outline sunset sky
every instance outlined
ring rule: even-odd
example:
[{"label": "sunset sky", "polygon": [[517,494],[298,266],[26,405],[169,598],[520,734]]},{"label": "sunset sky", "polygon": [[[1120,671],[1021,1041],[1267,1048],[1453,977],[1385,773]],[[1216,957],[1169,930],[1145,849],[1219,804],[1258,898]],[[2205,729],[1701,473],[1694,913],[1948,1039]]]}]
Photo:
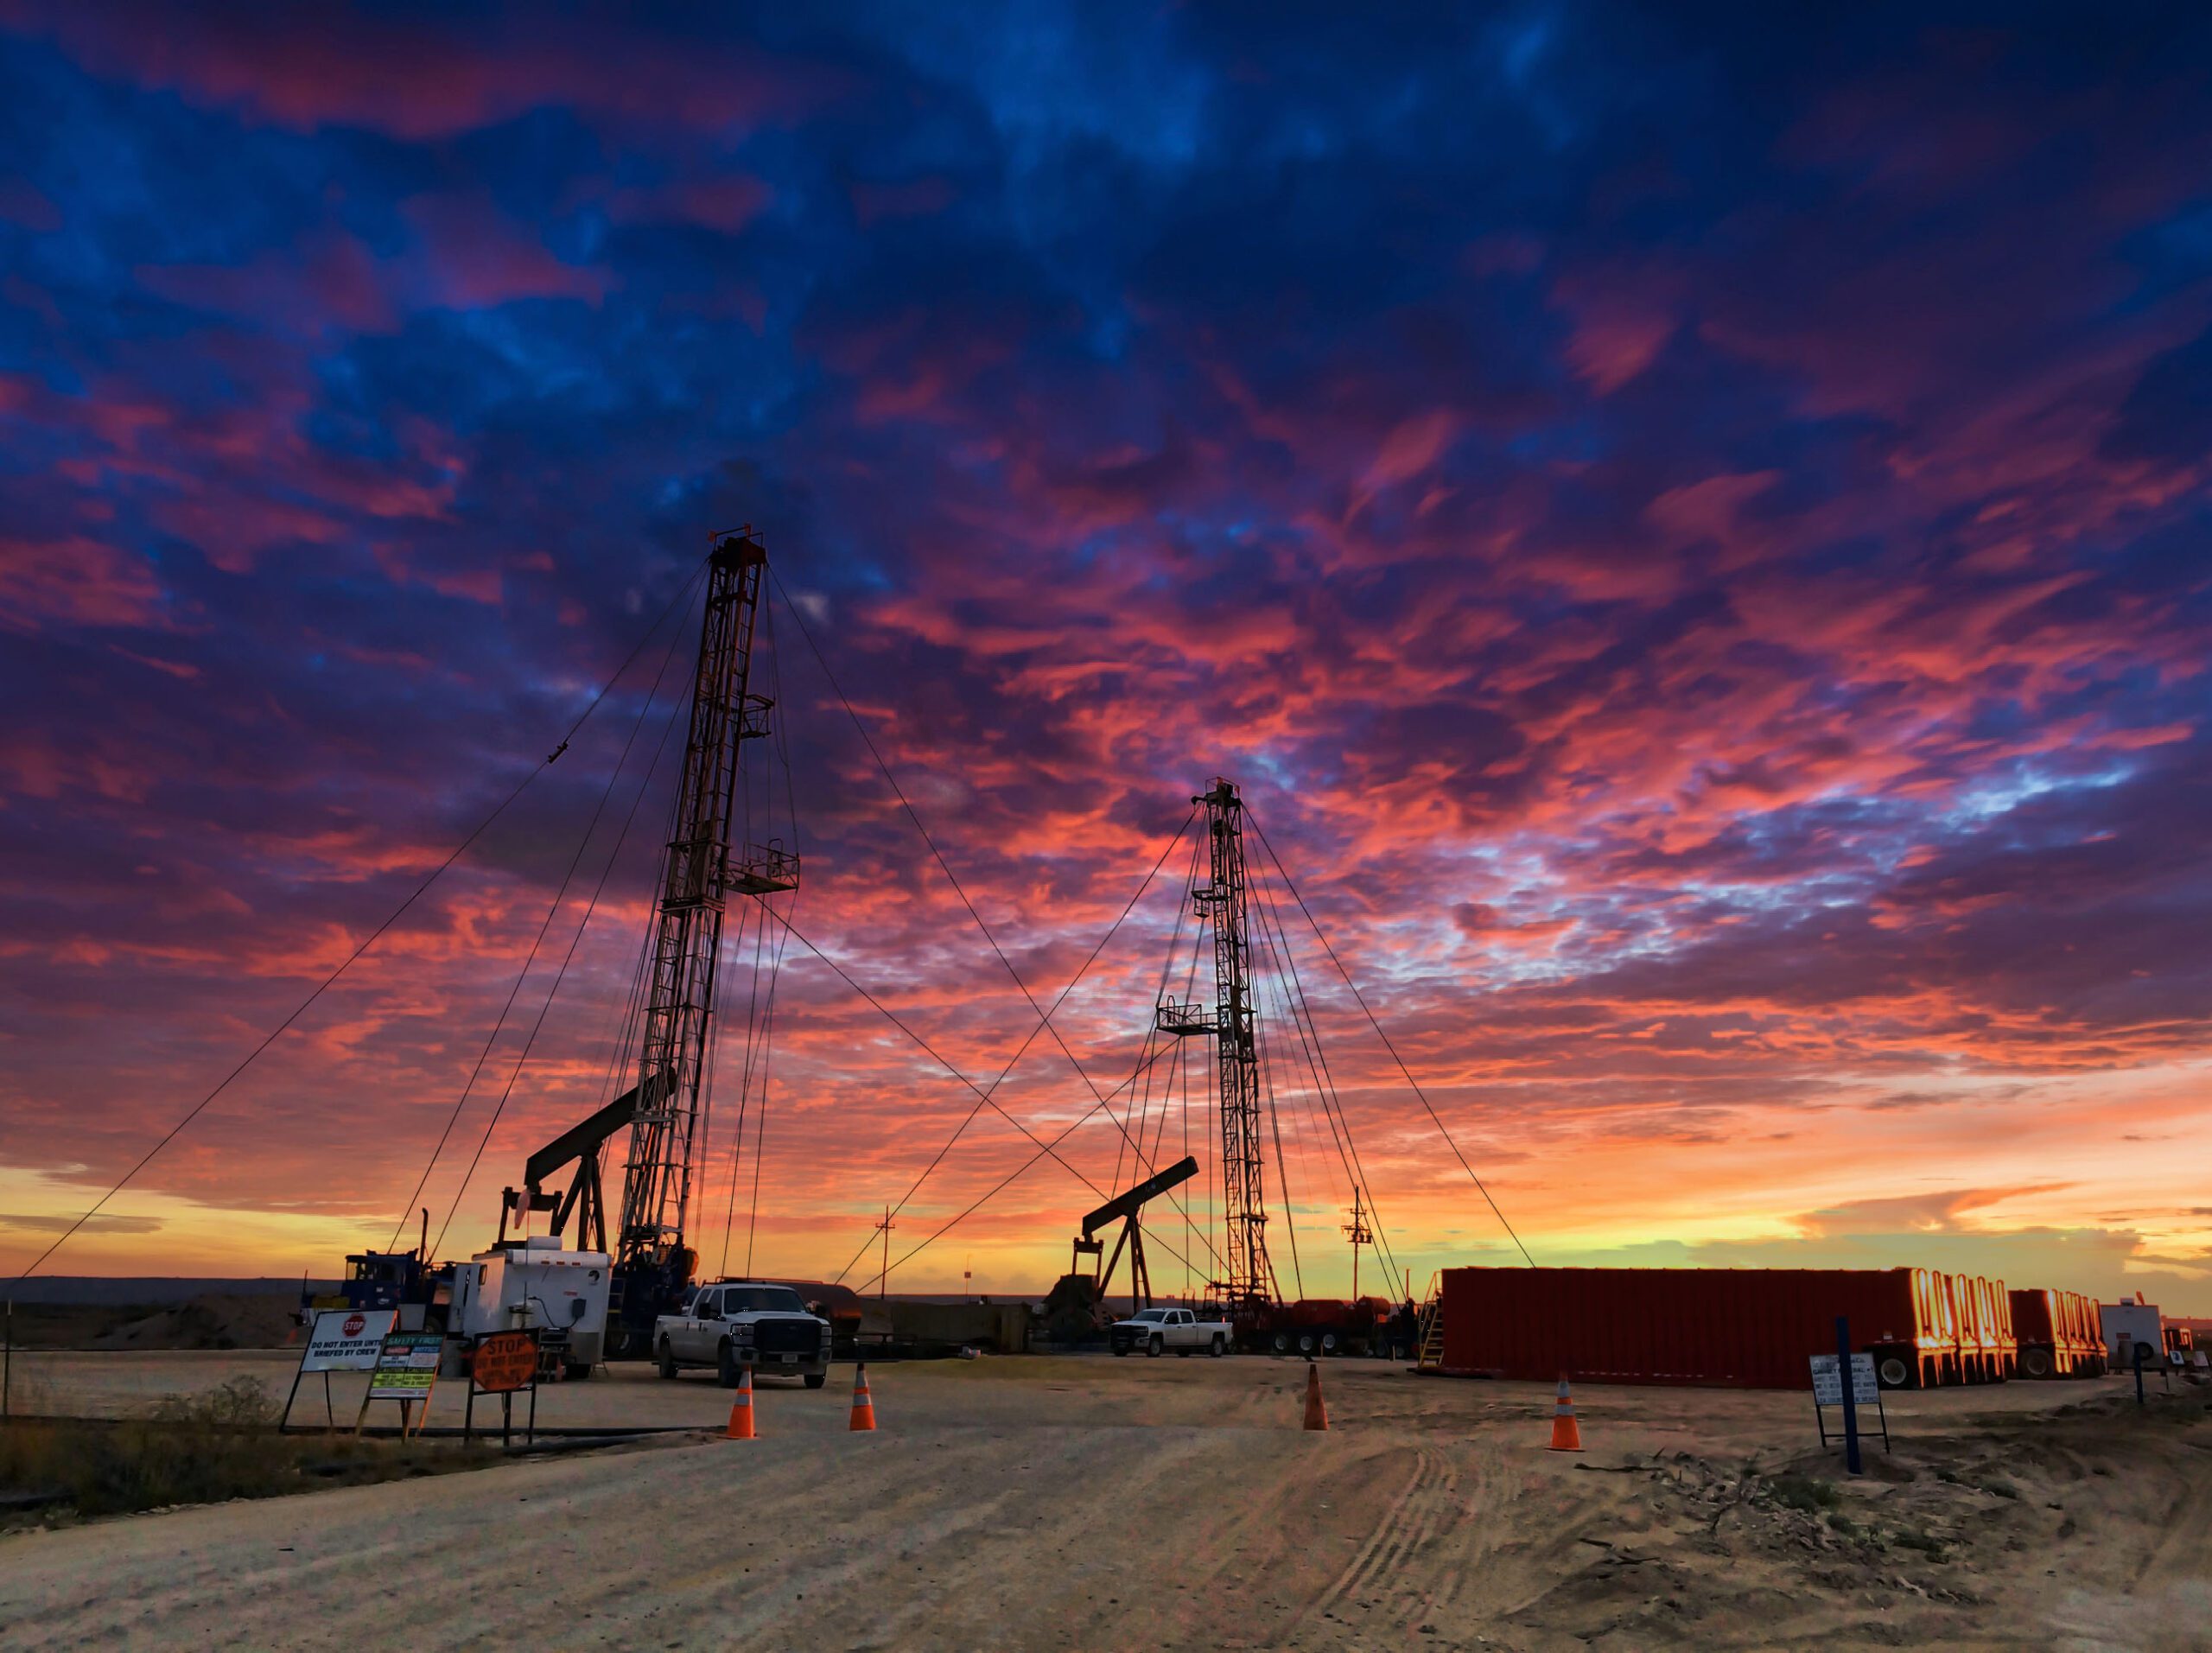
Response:
[{"label": "sunset sky", "polygon": [[[1952,1267],[2212,1314],[2212,34],[2200,9],[2133,8],[2008,31],[2012,8],[1856,10],[1830,30],[1787,8],[792,6],[456,19],[451,9],[0,4],[0,1272],[22,1269],[308,993],[547,753],[637,649],[572,746],[357,966],[46,1266],[53,1274],[300,1274],[391,1237],[603,797],[609,799],[422,1200],[451,1256],[487,1243],[524,1154],[594,1106],[645,920],[672,755],[646,773],[696,639],[683,590],[714,528],[756,524],[789,596],[762,621],[805,878],[791,922],[959,1070],[986,1087],[1036,1024],[798,634],[804,623],[975,906],[1040,1002],[1066,986],[1217,773],[1234,779],[1402,1056],[1537,1262]],[[753,1266],[817,1279],[847,1265],[976,1098],[797,944],[780,974]],[[1394,1256],[1410,1272],[1519,1256],[1295,915],[1285,927]],[[1117,1167],[1116,1128],[1099,1117],[893,1275],[898,1288],[1042,1289]],[[1175,929],[1187,838],[1068,1002],[1065,1034],[1102,1091],[1131,1076]],[[1337,1150],[1281,1064],[1281,1165],[1306,1289],[1348,1286]],[[896,1219],[895,1258],[1021,1166],[1032,1146],[988,1108]],[[728,1041],[697,1232],[709,1271],[743,1262],[752,1145],[730,1199]],[[1065,1054],[1039,1038],[995,1098],[1042,1135],[1094,1107]],[[603,868],[605,890],[471,1180],[462,1179]]]}]

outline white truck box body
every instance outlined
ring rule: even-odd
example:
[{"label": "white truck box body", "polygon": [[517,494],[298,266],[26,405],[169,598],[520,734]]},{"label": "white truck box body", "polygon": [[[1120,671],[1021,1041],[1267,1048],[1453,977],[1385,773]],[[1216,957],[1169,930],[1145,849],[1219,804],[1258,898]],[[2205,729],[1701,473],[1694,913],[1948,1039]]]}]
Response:
[{"label": "white truck box body", "polygon": [[611,1281],[611,1258],[603,1252],[565,1249],[552,1237],[539,1237],[479,1254],[455,1268],[448,1326],[453,1334],[472,1338],[493,1331],[538,1327],[567,1332],[570,1363],[596,1365],[602,1357]]},{"label": "white truck box body", "polygon": [[2146,1343],[2152,1353],[2145,1360],[2146,1368],[2156,1370],[2164,1364],[2162,1319],[2158,1307],[2133,1302],[2099,1305],[2101,1333],[2114,1371],[2133,1370],[2134,1344]]}]

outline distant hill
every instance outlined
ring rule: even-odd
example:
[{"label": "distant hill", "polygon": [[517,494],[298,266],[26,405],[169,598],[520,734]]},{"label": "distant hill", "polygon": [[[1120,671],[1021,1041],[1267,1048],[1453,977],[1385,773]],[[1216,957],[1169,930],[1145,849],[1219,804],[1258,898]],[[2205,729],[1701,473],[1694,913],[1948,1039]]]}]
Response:
[{"label": "distant hill", "polygon": [[[17,1282],[10,1288],[0,1285],[0,1293],[17,1304],[153,1307],[179,1305],[195,1298],[213,1294],[233,1297],[276,1296],[296,1297],[302,1283],[297,1279],[273,1278],[41,1276]],[[334,1289],[332,1281],[309,1281],[312,1290]]]}]

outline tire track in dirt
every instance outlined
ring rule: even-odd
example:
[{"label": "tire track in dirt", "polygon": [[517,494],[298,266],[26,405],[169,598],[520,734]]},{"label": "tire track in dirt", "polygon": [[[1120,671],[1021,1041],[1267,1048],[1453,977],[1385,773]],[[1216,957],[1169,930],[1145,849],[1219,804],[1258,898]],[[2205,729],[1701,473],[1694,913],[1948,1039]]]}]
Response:
[{"label": "tire track in dirt", "polygon": [[1434,1577],[1421,1565],[1447,1529],[1456,1526],[1464,1513],[1458,1497],[1459,1472],[1447,1453],[1426,1447],[1414,1447],[1412,1473],[1342,1571],[1298,1614],[1286,1631],[1287,1637],[1303,1634],[1319,1620],[1333,1618],[1340,1606],[1355,1606],[1365,1611],[1353,1628],[1360,1631],[1411,1631],[1449,1597],[1456,1581],[1449,1572]]}]

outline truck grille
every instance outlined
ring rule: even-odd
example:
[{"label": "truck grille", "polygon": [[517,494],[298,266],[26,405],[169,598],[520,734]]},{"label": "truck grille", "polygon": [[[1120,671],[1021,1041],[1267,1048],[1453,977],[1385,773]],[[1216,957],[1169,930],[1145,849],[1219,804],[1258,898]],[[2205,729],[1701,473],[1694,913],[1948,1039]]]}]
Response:
[{"label": "truck grille", "polygon": [[801,1320],[766,1320],[756,1323],[754,1329],[754,1347],[761,1354],[798,1353],[810,1357],[817,1355],[821,1346],[819,1324],[812,1319]]}]

